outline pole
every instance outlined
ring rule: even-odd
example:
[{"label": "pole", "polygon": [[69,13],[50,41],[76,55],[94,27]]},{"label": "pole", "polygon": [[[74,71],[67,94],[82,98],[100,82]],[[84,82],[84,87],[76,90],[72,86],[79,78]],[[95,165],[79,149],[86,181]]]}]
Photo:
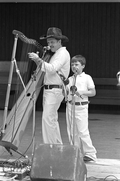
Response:
[{"label": "pole", "polygon": [[[35,119],[36,115],[35,117],[36,113],[35,115],[36,109],[36,73],[37,75],[39,68],[40,70],[41,61],[37,66],[36,71],[35,71],[33,76],[32,77],[32,78],[34,82],[34,86],[33,101],[33,131],[32,136],[33,140],[32,153],[32,157],[34,153],[35,143]],[[43,52],[42,58],[40,59],[43,59],[45,55],[46,51],[46,48]],[[36,53],[39,55],[39,52]]]},{"label": "pole", "polygon": [[74,74],[74,79],[73,83],[74,82],[72,87],[71,85],[72,97],[72,115],[73,129],[73,145],[75,145],[75,131],[76,127],[75,118],[75,92],[77,91],[77,87],[75,86],[76,82],[76,76],[78,75]]},{"label": "pole", "polygon": [[12,54],[11,63],[9,76],[7,90],[5,104],[3,118],[3,124],[1,134],[0,138],[1,136],[1,140],[2,138],[5,133],[6,120],[8,112],[8,107],[10,95],[11,85],[13,74],[14,64],[16,52],[17,45],[18,35],[16,35],[14,41],[13,51]]},{"label": "pole", "polygon": [[33,141],[32,154],[33,156],[35,145],[35,119],[36,105],[36,77],[35,73],[32,77],[34,82],[34,86],[33,97],[33,137],[32,135]]}]

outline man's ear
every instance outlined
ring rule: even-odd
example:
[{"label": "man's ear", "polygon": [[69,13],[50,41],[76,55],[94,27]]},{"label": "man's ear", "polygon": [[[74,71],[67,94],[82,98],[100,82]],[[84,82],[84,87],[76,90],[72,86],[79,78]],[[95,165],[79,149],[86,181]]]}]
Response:
[{"label": "man's ear", "polygon": [[83,70],[85,67],[85,65],[83,65]]},{"label": "man's ear", "polygon": [[57,41],[61,44],[62,44],[62,40],[60,39]]}]

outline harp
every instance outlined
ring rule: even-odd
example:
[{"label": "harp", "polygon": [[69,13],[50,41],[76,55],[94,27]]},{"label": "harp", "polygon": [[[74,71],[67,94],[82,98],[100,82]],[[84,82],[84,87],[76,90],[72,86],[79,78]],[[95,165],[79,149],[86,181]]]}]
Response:
[{"label": "harp", "polygon": [[[42,55],[43,60],[48,62],[51,56],[51,53],[47,52],[47,50],[45,51],[43,47],[36,41],[32,39],[27,38],[24,34],[16,30],[13,30],[14,38],[14,42],[10,69],[8,81],[8,85],[7,89],[5,105],[3,119],[3,125],[1,129],[0,153],[1,156],[4,152],[6,147],[7,151],[11,149],[17,152],[17,147],[18,147],[20,143],[25,129],[32,112],[33,110],[33,116],[35,119],[35,103],[37,99],[40,92],[44,76],[44,72],[41,71],[41,66],[36,66],[38,67],[33,70],[33,66],[29,65],[32,64],[30,63],[35,64],[35,63],[28,60],[28,62],[24,62],[25,59],[29,59],[27,53],[32,51],[34,51],[30,49],[29,50],[28,45],[30,45],[35,48],[35,50],[39,51],[40,55],[39,54],[40,58]],[[17,75],[17,82],[19,85],[19,89],[17,86],[16,91],[18,93],[18,97],[15,100],[11,109],[8,114],[8,109],[10,94],[11,86],[13,75],[13,71],[14,67],[15,67]],[[24,67],[25,71],[22,72],[22,77],[16,61],[17,51],[17,47],[19,42],[23,43],[25,46],[22,50],[23,52],[21,58],[24,63]],[[27,72],[28,68],[29,69],[31,70]],[[30,75],[31,71],[33,73]],[[19,54],[18,52],[18,56],[19,58]]]}]

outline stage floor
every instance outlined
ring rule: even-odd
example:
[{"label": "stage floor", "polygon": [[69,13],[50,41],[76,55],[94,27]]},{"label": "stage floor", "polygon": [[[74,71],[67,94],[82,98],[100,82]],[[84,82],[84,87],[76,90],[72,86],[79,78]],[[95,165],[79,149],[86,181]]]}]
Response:
[{"label": "stage floor", "polygon": [[[89,128],[91,136],[91,138],[95,147],[97,151],[97,155],[98,159],[96,163],[88,163],[86,164],[87,170],[87,177],[90,179],[94,180],[96,178],[108,179],[107,178],[114,180],[119,179],[120,181],[120,115],[110,114],[95,114],[91,113],[93,114],[89,114]],[[18,150],[23,153],[27,150],[26,154],[30,159],[32,156],[32,151],[33,145],[30,145],[32,139],[33,123],[32,125],[33,121],[32,115],[31,115],[25,131],[20,145],[19,146]],[[37,145],[41,143],[42,143],[41,128],[41,120],[42,112],[40,111],[36,111],[36,119],[35,140],[35,144]],[[63,111],[64,112],[59,112],[59,120],[62,138],[64,144],[69,144],[67,135],[65,117],[65,112]],[[12,158],[6,150],[3,155],[0,158],[11,159],[15,159],[21,157],[17,153],[13,152],[13,156]],[[2,126],[3,112],[3,111],[0,111],[1,124]],[[30,147],[28,150],[29,145]]]}]

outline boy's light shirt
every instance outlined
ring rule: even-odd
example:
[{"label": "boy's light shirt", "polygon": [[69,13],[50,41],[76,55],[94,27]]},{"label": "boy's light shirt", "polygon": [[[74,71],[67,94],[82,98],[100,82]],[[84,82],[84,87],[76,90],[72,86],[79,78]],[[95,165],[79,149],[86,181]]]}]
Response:
[{"label": "boy's light shirt", "polygon": [[[79,76],[78,74],[76,78],[76,83],[75,85],[77,88],[78,93],[80,91],[85,91],[92,88],[92,89],[96,87],[95,86],[93,80],[91,76],[87,74],[84,73],[86,72],[82,72]],[[67,87],[69,88],[68,101],[72,100],[72,91],[71,93],[70,88],[74,83],[74,76],[70,76],[72,77],[69,77],[69,83]],[[88,96],[86,96],[82,95],[82,98],[77,96],[76,94],[75,96],[75,102],[81,102],[88,101]]]}]

